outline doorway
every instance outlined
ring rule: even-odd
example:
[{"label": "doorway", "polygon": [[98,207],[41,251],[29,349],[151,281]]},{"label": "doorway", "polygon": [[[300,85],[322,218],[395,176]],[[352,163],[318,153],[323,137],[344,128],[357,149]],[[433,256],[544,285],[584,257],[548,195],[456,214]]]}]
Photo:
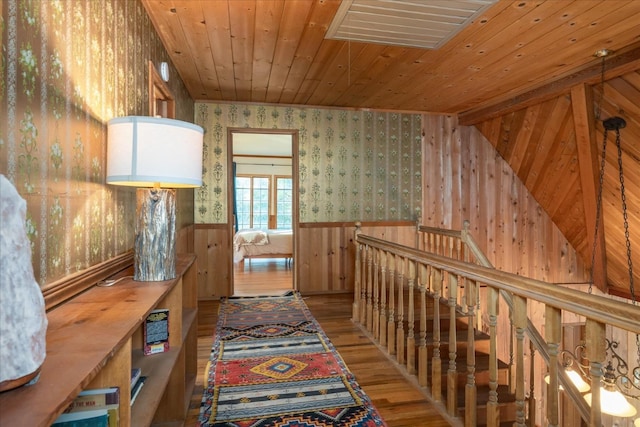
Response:
[{"label": "doorway", "polygon": [[251,295],[269,295],[280,294],[297,288],[295,255],[297,251],[296,237],[298,229],[298,161],[297,156],[298,130],[228,128],[228,169],[230,173],[228,193],[229,201],[228,220],[232,254],[231,279],[232,295],[244,296]]}]

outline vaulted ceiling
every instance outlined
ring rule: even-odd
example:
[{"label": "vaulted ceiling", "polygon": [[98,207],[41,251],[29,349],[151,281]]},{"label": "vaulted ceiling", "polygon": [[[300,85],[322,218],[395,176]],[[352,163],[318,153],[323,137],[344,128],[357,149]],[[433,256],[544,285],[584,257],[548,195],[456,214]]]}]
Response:
[{"label": "vaulted ceiling", "polygon": [[[640,0],[542,0],[499,1],[491,6],[487,0],[421,0],[400,2],[391,0],[342,0],[301,0],[142,0],[192,98],[199,100],[209,100],[376,109],[457,114],[462,125],[475,125],[509,164],[581,256],[590,265],[594,246],[603,248],[603,256],[596,256],[596,281],[608,284],[613,293],[629,295],[628,265],[614,132],[609,132],[602,190],[603,232],[594,237],[603,128],[597,117],[621,116],[627,123],[620,133],[627,212],[636,282],[640,285],[640,61]],[[325,38],[336,14],[359,13],[402,13],[390,10],[403,3],[409,9],[418,6],[462,8],[473,2],[485,7],[436,50],[356,41]],[[604,47],[614,52],[604,59],[606,84],[601,84],[603,61],[593,54]],[[432,11],[412,10],[412,16],[427,18],[421,25],[430,25]],[[392,38],[394,31],[380,27],[381,32]]]}]

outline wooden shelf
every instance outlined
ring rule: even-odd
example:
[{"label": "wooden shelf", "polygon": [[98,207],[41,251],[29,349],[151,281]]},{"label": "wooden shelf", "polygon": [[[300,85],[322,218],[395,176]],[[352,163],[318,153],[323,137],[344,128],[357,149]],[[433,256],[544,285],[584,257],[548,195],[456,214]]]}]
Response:
[{"label": "wooden shelf", "polygon": [[[49,426],[67,407],[82,389],[118,386],[120,390],[120,427],[172,424],[184,420],[194,384],[197,362],[197,291],[195,255],[180,255],[177,261],[176,270],[179,276],[175,279],[161,282],[137,282],[132,279],[122,280],[112,287],[94,287],[47,313],[49,323],[47,333],[47,354],[37,383],[0,394],[0,425]],[[170,351],[149,356],[142,355],[142,324],[147,315],[156,308],[168,308],[170,312]],[[140,367],[147,380],[133,406],[129,404],[130,371],[132,366]]]}]

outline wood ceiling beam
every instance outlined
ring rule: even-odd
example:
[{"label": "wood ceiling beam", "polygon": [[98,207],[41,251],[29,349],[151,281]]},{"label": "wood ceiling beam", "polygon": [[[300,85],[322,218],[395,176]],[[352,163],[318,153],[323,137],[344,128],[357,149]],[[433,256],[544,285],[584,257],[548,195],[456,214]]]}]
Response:
[{"label": "wood ceiling beam", "polygon": [[[600,186],[598,160],[598,149],[596,140],[595,117],[593,106],[593,91],[585,83],[571,87],[571,97],[581,186],[588,245],[592,259],[585,260],[589,266],[593,261],[592,270],[594,285],[602,291],[607,293],[606,254],[604,228],[601,207],[599,218],[597,218],[598,202],[598,194]],[[598,229],[597,237],[595,234],[596,221]]]},{"label": "wood ceiling beam", "polygon": [[[548,84],[513,97],[492,104],[463,112],[458,115],[459,124],[469,126],[533,105],[570,92],[573,87],[583,84],[594,84],[600,81],[602,68],[602,64],[598,62],[590,67],[580,70]],[[611,79],[640,68],[640,45],[636,45],[636,47],[606,59],[605,81]]]}]

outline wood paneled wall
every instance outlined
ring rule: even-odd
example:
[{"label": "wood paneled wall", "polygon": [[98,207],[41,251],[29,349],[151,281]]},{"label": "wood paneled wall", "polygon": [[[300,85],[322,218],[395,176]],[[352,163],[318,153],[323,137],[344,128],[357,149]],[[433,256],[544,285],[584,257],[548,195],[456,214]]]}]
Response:
[{"label": "wood paneled wall", "polygon": [[[334,293],[353,293],[355,256],[354,236],[355,230],[355,222],[343,223],[302,223],[296,232],[298,248],[294,258],[296,288],[303,294]],[[232,237],[226,224],[197,224],[195,228],[194,249],[198,257],[198,265],[199,299],[217,299],[223,296],[232,295],[232,254]],[[362,232],[368,235],[391,240],[408,245],[413,245],[415,237],[415,224],[405,221],[394,222],[366,223],[362,224]]]},{"label": "wood paneled wall", "polygon": [[194,249],[198,259],[198,298],[202,300],[211,299],[218,299],[222,296],[228,296],[232,294],[231,278],[232,272],[231,268],[233,255],[232,244],[232,238],[227,224],[195,224]]},{"label": "wood paneled wall", "polygon": [[[355,255],[355,223],[307,223],[301,224],[298,233],[298,251],[296,259],[297,287],[303,294],[353,292],[354,287]],[[413,245],[416,230],[414,223],[403,221],[397,222],[362,223],[361,232],[368,235],[408,245]]]},{"label": "wood paneled wall", "polygon": [[424,203],[423,225],[460,230],[464,221],[469,220],[471,234],[496,268],[517,274],[553,283],[582,282],[587,279],[584,265],[566,239],[511,168],[482,134],[474,127],[458,126],[456,116],[424,115],[424,163],[423,167]]}]

